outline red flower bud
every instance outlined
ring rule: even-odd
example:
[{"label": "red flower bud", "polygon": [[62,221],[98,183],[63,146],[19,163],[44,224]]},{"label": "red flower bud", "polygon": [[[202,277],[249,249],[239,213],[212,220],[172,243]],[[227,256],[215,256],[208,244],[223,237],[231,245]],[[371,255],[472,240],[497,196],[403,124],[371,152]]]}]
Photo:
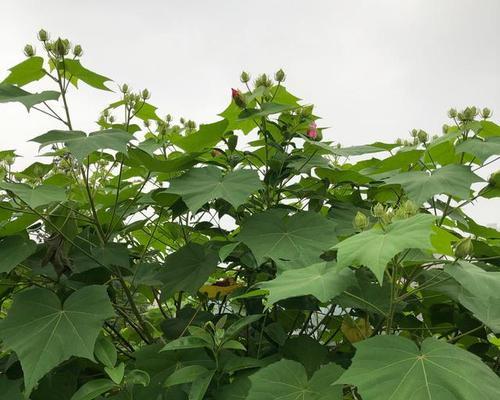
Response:
[{"label": "red flower bud", "polygon": [[246,102],[244,98],[244,96],[240,90],[232,88],[231,90],[232,94],[232,98],[237,106],[241,108],[246,108]]},{"label": "red flower bud", "polygon": [[307,136],[312,139],[314,140],[317,139],[318,135],[317,126],[315,122],[312,122],[309,126],[309,128],[307,132]]}]

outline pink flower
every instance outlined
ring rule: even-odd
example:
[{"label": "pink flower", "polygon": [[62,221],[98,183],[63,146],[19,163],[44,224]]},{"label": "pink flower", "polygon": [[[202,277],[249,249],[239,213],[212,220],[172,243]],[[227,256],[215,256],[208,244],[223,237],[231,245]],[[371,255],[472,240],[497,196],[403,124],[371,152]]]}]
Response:
[{"label": "pink flower", "polygon": [[309,128],[307,132],[307,136],[312,139],[316,139],[318,135],[317,128],[317,126],[315,122],[312,122],[309,126]]}]

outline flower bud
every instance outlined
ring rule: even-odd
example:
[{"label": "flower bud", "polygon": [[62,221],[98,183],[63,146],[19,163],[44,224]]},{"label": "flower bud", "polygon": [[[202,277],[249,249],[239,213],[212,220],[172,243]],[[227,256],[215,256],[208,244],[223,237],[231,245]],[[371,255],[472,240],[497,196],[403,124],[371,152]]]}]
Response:
[{"label": "flower bud", "polygon": [[53,45],[53,51],[54,51],[56,55],[61,56],[61,57],[67,55],[69,51],[69,43],[70,42],[65,39],[58,38],[54,44]]},{"label": "flower bud", "polygon": [[384,207],[381,203],[377,203],[372,209],[372,214],[373,216],[378,218],[382,218],[385,216],[386,212],[385,208]]},{"label": "flower bud", "polygon": [[81,57],[83,53],[83,49],[82,49],[81,45],[75,45],[73,49],[73,55],[76,57]]},{"label": "flower bud", "polygon": [[318,136],[317,126],[315,122],[311,122],[308,129],[307,134],[308,137],[313,140],[316,140]]},{"label": "flower bud", "polygon": [[416,129],[412,129],[412,131],[410,133],[411,137],[415,138],[416,137],[417,137],[419,131]]},{"label": "flower bud", "polygon": [[241,108],[246,108],[246,101],[243,94],[240,90],[236,89],[232,88],[234,89],[231,89],[232,93],[232,98],[236,105]]},{"label": "flower bud", "polygon": [[111,123],[111,124],[115,122],[115,118],[112,114],[110,117],[109,115],[108,121],[109,119],[109,123]]},{"label": "flower bud", "polygon": [[420,143],[426,143],[428,140],[428,135],[425,131],[421,130],[419,130],[417,136]]},{"label": "flower bud", "polygon": [[129,86],[127,84],[123,84],[120,88],[120,91],[125,94],[129,92]]},{"label": "flower bud", "polygon": [[447,134],[449,129],[450,129],[450,126],[446,124],[445,123],[442,127],[442,132],[443,134]]},{"label": "flower bud", "polygon": [[187,121],[183,118],[185,117],[181,117],[179,120],[179,121],[183,126],[186,122]]},{"label": "flower bud", "polygon": [[401,146],[403,142],[401,138],[397,138],[395,144]]},{"label": "flower bud", "polygon": [[33,46],[29,44],[27,44],[24,48],[24,53],[26,56],[27,57],[33,57],[35,54],[35,50]]},{"label": "flower bud", "polygon": [[275,73],[275,77],[274,77],[276,81],[281,83],[281,82],[285,81],[286,76],[283,70],[281,69],[280,69]]},{"label": "flower bud", "polygon": [[369,218],[363,213],[358,211],[354,219],[353,224],[355,228],[362,231],[366,229],[369,225]]},{"label": "flower bud", "polygon": [[247,83],[249,82],[251,78],[248,72],[243,71],[240,76],[240,81],[243,83]]},{"label": "flower bud", "polygon": [[170,122],[171,122],[173,118],[172,117],[170,114],[167,114],[165,118],[165,121],[169,123]]},{"label": "flower bud", "polygon": [[449,118],[453,118],[452,119],[457,117],[457,110],[455,108],[451,108],[448,112],[448,113]]},{"label": "flower bud", "polygon": [[238,136],[233,134],[233,135],[230,136],[227,141],[228,149],[232,151],[234,151],[236,148],[238,141]]},{"label": "flower bud", "polygon": [[456,245],[455,250],[455,257],[460,258],[465,258],[473,253],[473,246],[472,241],[470,237],[468,237],[463,239]]},{"label": "flower bud", "polygon": [[255,87],[265,87],[267,88],[272,86],[272,82],[270,78],[265,74],[261,74],[256,80],[255,83]]},{"label": "flower bud", "polygon": [[44,29],[40,29],[37,35],[38,39],[42,42],[46,42],[47,41],[49,37],[47,31],[44,30]]},{"label": "flower bud", "polygon": [[149,93],[148,89],[143,89],[141,93],[141,98],[144,100],[146,100],[150,98],[150,91]]},{"label": "flower bud", "polygon": [[489,109],[485,107],[485,108],[482,109],[481,114],[482,118],[484,119],[488,119],[491,115],[492,114],[490,109]]}]

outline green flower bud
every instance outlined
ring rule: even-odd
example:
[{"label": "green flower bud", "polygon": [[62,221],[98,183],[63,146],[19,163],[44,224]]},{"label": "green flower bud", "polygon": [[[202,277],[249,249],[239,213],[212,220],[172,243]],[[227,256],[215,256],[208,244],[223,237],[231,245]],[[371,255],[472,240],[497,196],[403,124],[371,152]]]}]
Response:
[{"label": "green flower bud", "polygon": [[372,214],[374,217],[381,218],[385,216],[386,212],[385,208],[384,207],[381,203],[377,203],[372,209]]},{"label": "green flower bud", "polygon": [[268,88],[272,86],[273,83],[272,82],[270,78],[265,74],[261,74],[256,80],[255,83],[255,87],[264,87]]},{"label": "green flower bud", "polygon": [[453,118],[452,119],[457,117],[457,110],[455,108],[451,108],[448,112],[448,113],[449,118]]},{"label": "green flower bud", "polygon": [[81,45],[75,45],[73,49],[73,55],[76,57],[81,57],[83,53],[83,49],[82,49]]},{"label": "green flower bud", "polygon": [[188,120],[185,125],[187,129],[192,130],[196,129],[196,123],[194,121],[190,120]]},{"label": "green flower bud", "polygon": [[419,130],[417,136],[420,143],[426,143],[428,140],[428,135],[425,131],[421,130]]},{"label": "green flower bud", "polygon": [[471,255],[473,251],[473,248],[472,239],[469,237],[463,239],[456,245],[455,250],[455,257],[458,258],[465,258],[470,255]]},{"label": "green flower bud", "polygon": [[410,133],[411,137],[415,138],[416,137],[417,137],[419,131],[416,129],[412,129],[412,131]]},{"label": "green flower bud", "polygon": [[47,31],[44,30],[44,29],[40,29],[37,35],[38,39],[42,42],[46,42],[47,41],[49,37]]},{"label": "green flower bud", "polygon": [[173,118],[172,117],[170,114],[167,114],[165,118],[165,119],[168,123],[172,121]]},{"label": "green flower bud", "polygon": [[228,149],[232,151],[234,151],[236,148],[238,141],[238,136],[233,134],[227,140]]},{"label": "green flower bud", "polygon": [[24,54],[28,57],[33,57],[35,54],[35,50],[33,46],[29,44],[27,44],[24,48]]},{"label": "green flower bud", "polygon": [[148,89],[143,89],[141,93],[141,98],[144,100],[146,100],[150,98],[150,91],[149,93]]},{"label": "green flower bud", "polygon": [[358,211],[354,218],[353,222],[353,226],[357,229],[362,231],[366,229],[369,225],[369,218],[363,213]]},{"label": "green flower bud", "polygon": [[186,121],[182,116],[179,121],[183,126],[186,122]]},{"label": "green flower bud", "polygon": [[485,107],[485,108],[482,109],[481,114],[482,118],[484,119],[488,119],[491,115],[492,114],[490,109],[489,109]]},{"label": "green flower bud", "polygon": [[120,91],[125,94],[128,93],[129,93],[129,86],[127,84],[123,84],[120,88]]},{"label": "green flower bud", "polygon": [[397,138],[395,144],[399,146],[401,146],[403,142],[401,138]]},{"label": "green flower bud", "polygon": [[65,39],[58,38],[54,43],[53,46],[53,50],[56,55],[61,57],[67,55],[69,52],[69,41]]},{"label": "green flower bud", "polygon": [[442,132],[443,134],[447,134],[449,129],[450,129],[450,126],[446,124],[445,123],[442,127]]},{"label": "green flower bud", "polygon": [[274,77],[277,82],[281,82],[280,83],[285,81],[286,76],[283,70],[281,69],[280,69],[275,73],[275,77]]},{"label": "green flower bud", "polygon": [[108,121],[109,119],[109,123],[111,123],[111,124],[115,122],[115,118],[112,114],[110,117],[109,115]]},{"label": "green flower bud", "polygon": [[244,71],[242,71],[240,77],[240,81],[243,83],[247,83],[249,82],[251,78],[249,73]]}]

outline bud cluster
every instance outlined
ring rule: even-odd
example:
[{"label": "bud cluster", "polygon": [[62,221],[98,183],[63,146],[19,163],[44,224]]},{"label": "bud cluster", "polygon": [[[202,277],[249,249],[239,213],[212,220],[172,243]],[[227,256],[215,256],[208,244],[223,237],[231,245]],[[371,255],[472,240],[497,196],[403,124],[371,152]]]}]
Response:
[{"label": "bud cluster", "polygon": [[481,109],[481,108],[474,106],[469,106],[464,109],[458,112],[455,108],[451,108],[448,112],[448,117],[460,123],[465,123],[473,121],[479,116],[484,120],[489,119],[492,115],[492,111],[488,108],[485,107]]}]

